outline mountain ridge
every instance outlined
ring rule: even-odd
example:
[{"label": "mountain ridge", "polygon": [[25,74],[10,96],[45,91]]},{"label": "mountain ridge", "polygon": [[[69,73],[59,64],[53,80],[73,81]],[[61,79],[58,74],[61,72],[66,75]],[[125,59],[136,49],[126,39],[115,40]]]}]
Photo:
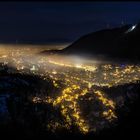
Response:
[{"label": "mountain ridge", "polygon": [[41,53],[54,54],[70,55],[85,56],[100,56],[100,55],[111,58],[129,59],[140,60],[139,51],[140,53],[140,40],[139,42],[140,36],[140,23],[139,23],[135,25],[128,24],[123,26],[110,29],[105,29],[94,32],[81,37],[73,43],[71,44],[67,47],[60,51],[60,49],[58,52],[53,50],[54,51],[45,52],[45,51]]}]

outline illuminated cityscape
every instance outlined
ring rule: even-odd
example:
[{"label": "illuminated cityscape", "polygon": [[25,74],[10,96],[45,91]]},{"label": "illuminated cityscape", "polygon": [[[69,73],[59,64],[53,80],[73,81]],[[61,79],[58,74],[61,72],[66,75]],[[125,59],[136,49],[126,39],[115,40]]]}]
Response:
[{"label": "illuminated cityscape", "polygon": [[[44,80],[51,79],[53,83],[53,86],[50,93],[43,94],[39,93],[31,97],[30,99],[33,104],[42,104],[51,105],[54,109],[58,109],[63,117],[63,121],[57,120],[52,120],[46,125],[46,129],[54,132],[61,128],[70,130],[73,125],[76,126],[81,133],[86,134],[89,132],[95,132],[101,130],[109,124],[116,122],[118,117],[116,111],[116,107],[119,106],[118,100],[115,98],[111,98],[109,94],[102,90],[104,88],[110,88],[122,85],[131,83],[135,83],[140,80],[140,65],[124,64],[126,63],[121,64],[96,62],[92,63],[87,61],[78,63],[73,63],[69,57],[53,55],[55,56],[40,55],[39,52],[42,49],[24,48],[4,48],[0,47],[0,62],[5,65],[9,65],[16,68],[17,72],[21,73],[28,73],[34,75],[38,75]],[[85,104],[87,104],[90,103],[89,108],[90,111],[83,109]],[[93,102],[100,105],[96,108],[94,108]],[[123,103],[124,98],[122,98]]]}]

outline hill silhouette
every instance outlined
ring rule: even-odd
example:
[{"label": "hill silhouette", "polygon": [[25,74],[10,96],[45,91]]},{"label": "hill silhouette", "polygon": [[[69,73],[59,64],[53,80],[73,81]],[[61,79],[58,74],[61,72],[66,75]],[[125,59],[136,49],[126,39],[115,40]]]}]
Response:
[{"label": "hill silhouette", "polygon": [[140,34],[140,24],[136,24],[138,25],[127,25],[117,28],[103,30],[99,31],[86,35],[82,37],[78,40],[63,50],[63,53],[68,54],[92,55],[105,55],[110,57],[129,58],[140,59],[139,53],[140,49],[140,40],[139,42]]},{"label": "hill silhouette", "polygon": [[118,58],[136,60],[140,60],[140,54],[139,56],[140,48],[140,22],[139,24],[133,25],[123,25],[125,26],[110,29],[106,29],[91,33],[80,38],[76,41],[61,51],[51,51],[47,52],[47,51],[42,52],[42,53],[53,54],[63,54],[70,55],[89,56],[100,56],[100,55],[111,58]]}]

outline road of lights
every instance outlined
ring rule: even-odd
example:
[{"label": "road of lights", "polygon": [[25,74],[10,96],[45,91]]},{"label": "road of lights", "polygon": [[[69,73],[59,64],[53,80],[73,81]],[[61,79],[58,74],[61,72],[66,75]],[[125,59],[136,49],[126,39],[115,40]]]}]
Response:
[{"label": "road of lights", "polygon": [[[96,65],[92,64],[88,65],[84,64],[70,64],[62,62],[56,61],[45,56],[37,56],[33,54],[31,49],[26,55],[25,50],[19,50],[21,51],[16,50],[16,53],[12,52],[15,50],[8,50],[4,51],[4,48],[0,55],[0,61],[14,66],[19,72],[24,73],[30,73],[42,76],[46,80],[48,76],[53,80],[53,84],[55,88],[61,88],[59,95],[55,97],[47,96],[38,96],[32,97],[32,102],[36,104],[41,103],[50,104],[55,108],[59,108],[60,111],[65,121],[65,125],[58,122],[51,122],[47,124],[47,128],[53,131],[63,128],[70,129],[72,125],[77,126],[81,132],[85,134],[92,131],[96,131],[98,128],[97,124],[93,121],[92,125],[87,116],[83,116],[84,112],[81,108],[79,101],[82,100],[86,100],[87,103],[96,100],[103,106],[101,111],[99,111],[99,118],[102,118],[102,121],[107,121],[111,123],[117,119],[117,115],[115,111],[116,107],[115,101],[110,99],[107,94],[100,90],[94,88],[94,86],[103,87],[107,87],[109,88],[113,86],[122,85],[126,83],[130,83],[130,82],[134,83],[138,80],[140,80],[140,65],[131,65],[127,64],[123,65],[115,64],[102,64]],[[64,87],[60,86],[58,81],[60,80],[63,81]],[[85,98],[90,95],[87,100]]]}]

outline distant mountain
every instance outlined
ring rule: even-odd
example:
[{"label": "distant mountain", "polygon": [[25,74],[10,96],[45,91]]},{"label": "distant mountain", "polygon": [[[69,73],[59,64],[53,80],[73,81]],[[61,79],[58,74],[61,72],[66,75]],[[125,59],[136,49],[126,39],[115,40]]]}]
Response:
[{"label": "distant mountain", "polygon": [[126,25],[118,28],[108,29],[103,30],[99,31],[86,35],[82,37],[66,48],[62,50],[62,53],[66,54],[85,55],[93,56],[98,55],[102,55],[110,57],[123,58],[129,58],[136,59],[140,59],[140,24],[136,24],[138,25]]},{"label": "distant mountain", "polygon": [[45,54],[49,55],[60,54],[64,52],[61,50],[44,50],[39,53],[40,54]]}]

